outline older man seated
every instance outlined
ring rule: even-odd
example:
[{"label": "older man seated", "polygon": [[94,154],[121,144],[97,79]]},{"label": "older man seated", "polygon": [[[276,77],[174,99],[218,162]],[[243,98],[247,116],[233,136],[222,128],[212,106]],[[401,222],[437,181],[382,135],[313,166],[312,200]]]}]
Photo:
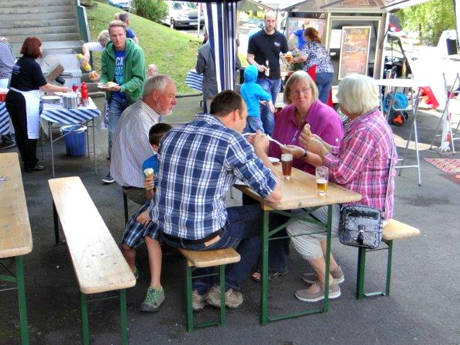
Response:
[{"label": "older man seated", "polygon": [[118,184],[122,186],[124,192],[129,199],[139,204],[145,203],[144,177],[141,168],[144,161],[152,155],[152,149],[149,143],[149,131],[152,126],[160,121],[160,116],[169,115],[176,104],[176,87],[173,81],[169,76],[163,75],[158,75],[148,79],[145,83],[142,98],[132,105],[127,108],[122,114],[116,131],[114,137],[110,170],[111,175]]}]

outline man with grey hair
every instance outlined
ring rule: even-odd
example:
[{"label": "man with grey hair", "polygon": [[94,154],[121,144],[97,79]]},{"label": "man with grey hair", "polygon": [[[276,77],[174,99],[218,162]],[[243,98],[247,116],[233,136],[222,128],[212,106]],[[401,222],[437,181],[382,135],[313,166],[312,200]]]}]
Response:
[{"label": "man with grey hair", "polygon": [[123,189],[123,191],[129,199],[139,204],[143,204],[145,200],[144,179],[142,172],[142,163],[153,154],[149,141],[149,131],[152,126],[160,121],[160,116],[164,116],[169,115],[176,104],[176,86],[172,79],[168,76],[159,74],[148,79],[145,83],[142,98],[124,110],[120,118],[114,137],[112,151],[112,156],[110,170],[110,174]]}]

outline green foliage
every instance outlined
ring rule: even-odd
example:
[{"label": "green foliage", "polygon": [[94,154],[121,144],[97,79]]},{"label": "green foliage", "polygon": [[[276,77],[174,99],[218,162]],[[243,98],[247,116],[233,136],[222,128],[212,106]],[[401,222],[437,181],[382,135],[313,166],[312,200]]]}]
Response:
[{"label": "green foliage", "polygon": [[415,6],[410,7],[400,11],[398,15],[404,28],[413,31],[418,31],[422,42],[429,45],[436,45],[442,32],[448,29],[455,29],[455,17],[453,5],[453,1],[449,0],[434,0]]},{"label": "green foliage", "polygon": [[162,0],[134,0],[134,6],[136,10],[136,14],[138,15],[156,22],[160,22],[167,14],[168,10],[166,2]]},{"label": "green foliage", "polygon": [[[144,51],[146,64],[155,63],[158,67],[160,73],[167,74],[175,81],[179,94],[185,94],[196,93],[196,91],[190,88],[185,85],[185,79],[187,72],[195,66],[197,53],[201,41],[197,38],[191,35],[171,29],[163,25],[158,24],[134,14],[130,14],[130,26],[136,34],[140,41],[140,45]],[[115,13],[120,12],[120,9],[101,2],[96,6],[86,9],[92,39],[95,39],[101,30],[107,29],[108,24],[113,18]],[[100,71],[100,53],[93,53],[93,63],[95,68]]]}]

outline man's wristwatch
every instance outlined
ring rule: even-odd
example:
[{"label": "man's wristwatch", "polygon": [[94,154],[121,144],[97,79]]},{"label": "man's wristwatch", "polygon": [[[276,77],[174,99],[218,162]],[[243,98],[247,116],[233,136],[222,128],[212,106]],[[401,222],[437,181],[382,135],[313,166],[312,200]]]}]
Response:
[{"label": "man's wristwatch", "polygon": [[304,152],[302,157],[305,159],[307,158],[308,154],[307,155],[307,150],[305,149],[304,148]]}]

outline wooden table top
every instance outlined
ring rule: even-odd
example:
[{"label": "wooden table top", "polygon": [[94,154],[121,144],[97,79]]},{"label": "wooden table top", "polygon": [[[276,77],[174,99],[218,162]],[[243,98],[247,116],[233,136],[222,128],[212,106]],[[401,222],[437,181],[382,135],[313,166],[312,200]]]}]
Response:
[{"label": "wooden table top", "polygon": [[[292,170],[291,180],[282,179],[281,184],[282,200],[278,203],[272,203],[265,201],[256,193],[247,186],[235,186],[244,193],[261,202],[263,210],[289,210],[293,209],[314,207],[342,203],[353,202],[361,200],[361,194],[346,189],[339,185],[329,182],[326,196],[318,196],[316,189],[316,180],[315,176],[293,167]],[[281,166],[279,163],[274,165],[281,175]]]},{"label": "wooden table top", "polygon": [[33,245],[28,212],[22,180],[21,170],[20,169],[18,155],[15,151],[14,153],[4,153],[0,154],[0,258],[5,258],[19,256],[31,253]]}]

